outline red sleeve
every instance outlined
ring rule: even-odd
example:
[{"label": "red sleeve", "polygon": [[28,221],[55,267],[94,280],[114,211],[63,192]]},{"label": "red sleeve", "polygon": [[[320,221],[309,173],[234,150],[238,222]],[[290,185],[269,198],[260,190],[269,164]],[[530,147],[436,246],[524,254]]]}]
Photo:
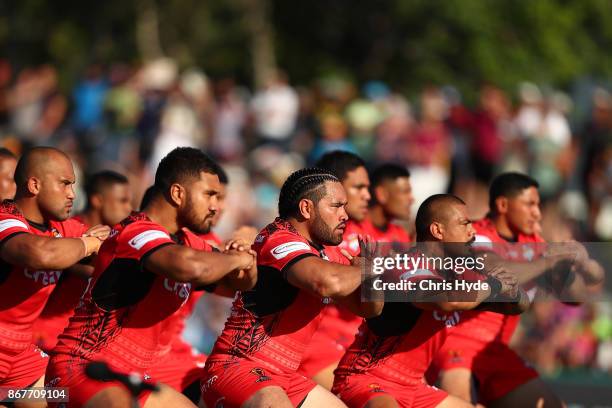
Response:
[{"label": "red sleeve", "polygon": [[156,250],[164,246],[171,244],[175,244],[166,230],[157,224],[150,221],[138,221],[129,225],[123,230],[117,238],[116,255],[120,258],[129,258],[136,259],[141,261]]},{"label": "red sleeve", "polygon": [[5,213],[0,213],[0,245],[5,243],[8,239],[18,234],[23,233],[31,233],[28,225],[26,220],[22,217],[16,215]]},{"label": "red sleeve", "polygon": [[263,244],[254,248],[257,253],[257,262],[258,266],[268,266],[281,271],[303,258],[309,256],[319,256],[318,251],[307,242],[304,238],[297,234],[286,231],[278,231],[269,236]]}]

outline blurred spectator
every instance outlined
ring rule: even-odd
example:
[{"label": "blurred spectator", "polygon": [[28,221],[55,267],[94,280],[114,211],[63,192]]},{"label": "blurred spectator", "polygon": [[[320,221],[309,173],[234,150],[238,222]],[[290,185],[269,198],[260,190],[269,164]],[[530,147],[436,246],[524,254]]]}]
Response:
[{"label": "blurred spectator", "polygon": [[259,144],[272,144],[278,146],[284,150],[288,150],[292,135],[295,129],[298,111],[298,96],[294,89],[288,83],[287,75],[281,71],[277,71],[271,74],[264,89],[258,91],[253,98],[250,105],[254,120],[255,129]]},{"label": "blurred spectator", "polygon": [[9,102],[11,113],[11,126],[22,142],[28,145],[35,145],[45,143],[58,129],[65,119],[67,108],[66,98],[59,92],[57,74],[56,69],[48,64],[37,68],[27,68],[21,71],[10,97]]}]

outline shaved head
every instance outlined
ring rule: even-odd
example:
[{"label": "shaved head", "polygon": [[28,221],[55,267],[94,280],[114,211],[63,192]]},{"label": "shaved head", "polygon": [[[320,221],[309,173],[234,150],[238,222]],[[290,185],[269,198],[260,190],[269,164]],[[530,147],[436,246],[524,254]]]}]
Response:
[{"label": "shaved head", "polygon": [[435,222],[446,224],[456,215],[457,210],[457,206],[465,206],[465,202],[458,197],[450,194],[437,194],[426,199],[421,205],[418,210],[415,222],[417,235],[417,241],[424,241],[429,239],[431,234],[430,229],[431,224]]},{"label": "shaved head", "polygon": [[49,147],[36,147],[26,152],[20,159],[15,170],[15,181],[17,188],[16,201],[27,200],[33,202],[44,219],[49,220],[63,221],[69,217],[72,209],[72,204],[75,197],[73,187],[75,176],[71,160],[66,154],[57,149]]},{"label": "shaved head", "polygon": [[18,190],[23,188],[27,189],[27,182],[30,177],[35,177],[40,178],[44,175],[54,171],[60,166],[68,163],[71,164],[69,157],[63,152],[55,148],[49,147],[35,147],[24,153],[18,162],[15,172],[15,180]]}]

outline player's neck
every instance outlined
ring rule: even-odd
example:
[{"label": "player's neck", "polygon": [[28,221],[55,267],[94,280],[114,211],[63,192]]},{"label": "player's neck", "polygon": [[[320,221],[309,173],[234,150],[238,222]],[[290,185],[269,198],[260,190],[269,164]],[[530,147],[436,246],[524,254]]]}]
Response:
[{"label": "player's neck", "polygon": [[387,216],[382,206],[378,205],[374,205],[374,206],[370,208],[368,212],[370,220],[373,226],[382,231],[385,231],[388,227],[391,221]]},{"label": "player's neck", "polygon": [[88,209],[79,215],[85,224],[89,226],[93,226],[103,224],[101,217],[94,209]]},{"label": "player's neck", "polygon": [[504,216],[497,215],[493,215],[491,219],[495,226],[497,233],[503,238],[508,240],[512,240],[516,239],[516,235],[511,228],[507,220]]},{"label": "player's neck", "polygon": [[300,235],[308,241],[312,243],[313,241],[311,236],[308,230],[306,223],[300,222],[290,217],[289,222],[294,228],[295,228],[299,235]]},{"label": "player's neck", "polygon": [[39,207],[34,198],[21,197],[15,199],[15,203],[17,207],[26,219],[33,222],[41,224],[46,224],[48,221],[41,212]]},{"label": "player's neck", "polygon": [[177,215],[176,210],[172,207],[163,199],[159,199],[157,200],[153,200],[143,211],[152,221],[163,227],[171,234],[176,234],[180,227],[177,222]]}]

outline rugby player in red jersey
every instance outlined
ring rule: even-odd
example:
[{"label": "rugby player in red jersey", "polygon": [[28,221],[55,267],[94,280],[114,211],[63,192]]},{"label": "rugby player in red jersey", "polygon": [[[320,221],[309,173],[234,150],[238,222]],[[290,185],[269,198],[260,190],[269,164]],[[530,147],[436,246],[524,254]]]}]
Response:
[{"label": "rugby player in red jersey", "polygon": [[361,224],[364,231],[374,242],[399,243],[407,243],[411,241],[409,233],[401,226],[392,221],[396,220],[409,221],[411,205],[414,201],[410,179],[410,174],[406,168],[395,164],[387,163],[376,168],[371,175],[371,201],[368,216]]},{"label": "rugby player in red jersey", "polygon": [[14,174],[17,163],[17,158],[11,151],[5,148],[0,148],[0,201],[7,199],[13,199],[16,191],[16,185],[14,179]]},{"label": "rugby player in red jersey", "polygon": [[[253,286],[256,279],[255,253],[251,251],[212,252],[211,247],[195,234],[207,233],[216,209],[219,182],[217,174],[218,165],[200,150],[189,148],[176,148],[160,162],[155,177],[155,187],[158,193],[142,212],[134,213],[114,227],[110,238],[99,253],[92,281],[85,296],[61,335],[47,369],[47,386],[70,387],[70,399],[66,406],[107,407],[122,407],[130,403],[124,388],[113,382],[98,382],[88,379],[84,373],[84,367],[89,361],[102,360],[109,364],[115,371],[136,373],[149,379],[148,370],[171,349],[177,321],[173,317],[188,300],[193,287],[213,290],[216,285],[236,289],[247,289]],[[160,392],[153,394],[146,392],[140,395],[139,403],[146,408],[163,407],[194,407],[186,397],[169,387],[163,385]]]},{"label": "rugby player in red jersey", "polygon": [[[352,341],[362,319],[341,306],[332,305],[323,311],[323,318],[302,360],[302,364],[299,370],[301,374],[313,379],[325,388],[330,389],[333,383],[333,372],[338,362]],[[328,170],[338,178],[346,192],[347,200],[346,211],[349,218],[346,224],[342,243],[338,246],[352,256],[359,255],[359,238],[366,236],[362,224],[368,213],[368,204],[371,198],[369,190],[370,183],[364,160],[352,153],[344,151],[332,151],[321,157],[315,166]]]},{"label": "rugby player in red jersey", "polygon": [[[44,351],[48,353],[54,348],[57,341],[57,336],[62,332],[85,290],[90,277],[93,272],[93,266],[79,264],[71,268],[68,273],[64,273],[52,293],[43,311],[34,325],[34,335],[36,344]],[[131,211],[131,192],[128,180],[125,176],[115,172],[106,170],[93,174],[86,183],[85,189],[87,196],[87,206],[84,212],[71,218],[88,226],[101,224],[111,226],[118,223],[129,215]]]},{"label": "rugby player in red jersey", "polygon": [[[461,321],[461,311],[477,308],[484,308],[505,313],[521,313],[528,305],[527,294],[519,289],[514,278],[500,268],[487,277],[468,270],[438,270],[425,263],[415,268],[403,269],[396,278],[409,282],[414,282],[415,287],[406,291],[399,302],[386,302],[381,315],[364,321],[354,342],[342,359],[336,371],[333,390],[350,408],[397,407],[409,408],[444,407],[470,407],[469,403],[426,384],[424,375],[437,350],[443,344],[448,328]],[[420,207],[416,217],[417,247],[408,251],[409,258],[430,257],[448,258],[469,255],[469,244],[473,239],[475,233],[468,218],[465,203],[454,195],[440,194],[428,198]],[[488,284],[468,293],[455,288],[435,289],[421,286],[420,282],[451,282],[457,280],[484,281]]]},{"label": "rugby player in red jersey", "polygon": [[316,168],[306,168],[293,173],[284,183],[279,196],[279,217],[260,232],[253,246],[258,256],[258,283],[252,291],[244,292],[235,300],[231,314],[207,361],[202,384],[203,399],[208,407],[220,406],[249,408],[260,407],[339,407],[344,406],[335,396],[298,372],[302,357],[321,319],[321,312],[332,299],[358,315],[373,316],[378,314],[383,302],[361,302],[361,267],[357,266],[364,258],[353,258],[351,266],[338,250],[348,217],[345,210],[346,194],[339,180],[329,171]]},{"label": "rugby player in red jersey", "polygon": [[[526,365],[523,361],[508,345],[518,324],[519,316],[505,316],[488,312],[468,312],[462,321],[450,334],[446,342],[436,357],[433,371],[439,371],[441,387],[450,393],[468,401],[478,401],[486,405],[490,404],[507,407],[524,406],[535,406],[540,399],[545,406],[557,407],[563,404],[538,377],[537,372]],[[473,223],[477,233],[474,248],[487,253],[487,262],[501,264],[516,277],[520,285],[529,284],[536,278],[550,272],[558,260],[576,261],[576,253],[567,252],[568,257],[546,257],[542,238],[534,232],[540,220],[538,185],[536,181],[525,175],[517,173],[505,173],[494,179],[491,185],[489,203],[491,211],[487,217]],[[472,377],[476,380],[478,395],[473,397],[471,383]],[[574,280],[577,285],[584,281],[581,276]],[[584,263],[590,262],[586,256]]]},{"label": "rugby player in red jersey", "polygon": [[[0,257],[2,261],[0,272],[0,386],[21,389],[34,385],[42,387],[47,358],[32,342],[32,325],[41,312],[51,292],[65,269],[96,252],[110,231],[109,227],[97,226],[87,231],[84,225],[69,218],[75,196],[73,188],[75,177],[71,161],[63,152],[53,148],[39,147],[26,152],[19,161],[15,171],[16,193],[14,201],[4,200],[0,206]],[[6,395],[0,395],[1,401]]]}]

